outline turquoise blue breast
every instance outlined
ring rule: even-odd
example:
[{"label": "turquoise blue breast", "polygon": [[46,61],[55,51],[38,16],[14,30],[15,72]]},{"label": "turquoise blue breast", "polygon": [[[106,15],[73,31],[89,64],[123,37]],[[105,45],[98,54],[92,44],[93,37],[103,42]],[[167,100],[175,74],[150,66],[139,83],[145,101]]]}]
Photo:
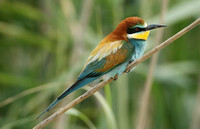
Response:
[{"label": "turquoise blue breast", "polygon": [[132,61],[136,60],[137,59],[143,55],[144,53],[144,51],[146,46],[146,42],[147,41],[143,40],[129,39],[130,43],[134,46],[134,50],[135,49],[133,54],[132,57]]}]

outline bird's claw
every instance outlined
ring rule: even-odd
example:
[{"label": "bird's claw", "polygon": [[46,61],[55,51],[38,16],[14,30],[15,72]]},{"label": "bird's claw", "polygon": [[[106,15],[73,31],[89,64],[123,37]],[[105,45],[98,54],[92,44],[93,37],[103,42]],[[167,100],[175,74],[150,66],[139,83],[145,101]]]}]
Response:
[{"label": "bird's claw", "polygon": [[128,73],[132,70],[125,70],[125,73]]},{"label": "bird's claw", "polygon": [[115,82],[118,78],[118,75],[116,75],[112,78]]},{"label": "bird's claw", "polygon": [[[132,70],[126,70],[123,72],[128,73]],[[128,65],[132,63],[134,60],[133,61],[129,61]]]},{"label": "bird's claw", "polygon": [[129,61],[128,65],[129,64],[130,64],[134,61]]}]

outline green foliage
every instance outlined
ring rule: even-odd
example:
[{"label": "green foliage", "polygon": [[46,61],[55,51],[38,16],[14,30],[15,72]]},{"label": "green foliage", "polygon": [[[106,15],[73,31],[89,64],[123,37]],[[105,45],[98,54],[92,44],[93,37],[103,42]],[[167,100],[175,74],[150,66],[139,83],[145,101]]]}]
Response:
[{"label": "green foliage", "polygon": [[[157,0],[150,1],[146,0],[137,0],[133,1],[129,0],[99,0],[95,1],[91,0],[60,0],[56,1],[52,0],[2,0],[0,3],[0,108],[0,128],[5,129],[23,129],[31,128],[43,119],[35,120],[36,116],[42,112],[64,89],[74,82],[81,70],[89,54],[102,38],[109,34],[123,18],[131,16],[139,16],[146,20],[147,23],[159,23],[160,9],[161,1]],[[150,112],[148,120],[149,129],[179,129],[188,128],[191,126],[193,114],[195,107],[200,71],[199,72],[200,58],[200,36],[199,26],[198,26],[183,36],[174,43],[161,51],[158,64],[156,68],[149,108]],[[116,81],[106,86],[104,95],[98,93],[91,97],[87,99],[67,112],[64,117],[47,126],[46,128],[61,128],[82,129],[90,128],[93,129],[134,129],[136,125],[140,98],[148,71],[149,62],[147,60],[141,64],[131,73],[120,78]],[[200,4],[200,0],[175,0],[170,2],[165,19],[167,27],[164,34],[164,39],[168,38],[189,24],[200,16],[199,10]],[[67,97],[57,107],[69,102],[81,94],[84,90],[80,90]],[[148,50],[153,47],[155,31],[150,34]],[[52,114],[56,108],[47,114]]]}]

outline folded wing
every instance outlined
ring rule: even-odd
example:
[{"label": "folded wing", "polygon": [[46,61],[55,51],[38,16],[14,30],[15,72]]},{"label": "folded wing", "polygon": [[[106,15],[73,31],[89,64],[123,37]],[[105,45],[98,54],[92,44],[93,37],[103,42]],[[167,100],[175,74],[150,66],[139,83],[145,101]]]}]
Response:
[{"label": "folded wing", "polygon": [[101,44],[95,48],[88,59],[87,63],[83,69],[77,80],[81,80],[85,78],[89,78],[98,77],[103,75],[107,73],[111,70],[118,66],[122,63],[129,59],[134,50],[134,46],[131,44],[125,41],[117,41],[113,42],[104,44]]}]

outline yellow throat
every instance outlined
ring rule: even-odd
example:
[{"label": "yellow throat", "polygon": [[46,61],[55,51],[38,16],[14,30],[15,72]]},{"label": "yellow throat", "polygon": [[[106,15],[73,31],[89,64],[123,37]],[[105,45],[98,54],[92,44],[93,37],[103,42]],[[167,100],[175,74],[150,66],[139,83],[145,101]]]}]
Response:
[{"label": "yellow throat", "polygon": [[143,32],[131,34],[128,34],[128,38],[132,38],[137,39],[147,40],[148,36],[150,32],[151,31],[145,31]]}]

